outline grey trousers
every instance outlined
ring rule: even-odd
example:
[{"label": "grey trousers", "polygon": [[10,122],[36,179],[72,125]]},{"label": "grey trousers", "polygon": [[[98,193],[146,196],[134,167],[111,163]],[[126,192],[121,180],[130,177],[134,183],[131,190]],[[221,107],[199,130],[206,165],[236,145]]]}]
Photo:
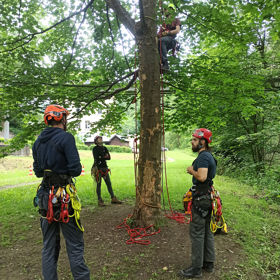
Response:
[{"label": "grey trousers", "polygon": [[50,225],[46,219],[41,218],[41,226],[43,237],[42,262],[42,270],[43,276],[45,280],[58,280],[57,271],[57,263],[59,255],[60,247],[60,228],[62,232],[65,239],[67,252],[73,277],[76,280],[90,280],[90,272],[88,268],[85,263],[83,255],[84,253],[84,247],[83,232],[80,231],[76,224],[74,218],[70,218],[68,223],[52,222]]},{"label": "grey trousers", "polygon": [[215,262],[214,236],[210,229],[210,216],[203,218],[192,208],[192,220],[190,224],[190,236],[192,244],[192,267],[198,268],[202,267],[204,262]]},{"label": "grey trousers", "polygon": [[168,60],[167,58],[167,54],[168,52],[171,48],[171,44],[174,39],[173,37],[169,36],[164,36],[159,39],[158,45],[159,55],[160,53],[162,63],[164,63]]}]

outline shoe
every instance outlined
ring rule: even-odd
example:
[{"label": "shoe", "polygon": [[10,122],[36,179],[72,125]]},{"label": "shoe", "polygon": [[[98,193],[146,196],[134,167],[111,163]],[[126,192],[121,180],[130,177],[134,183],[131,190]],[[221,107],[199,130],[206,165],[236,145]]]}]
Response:
[{"label": "shoe", "polygon": [[102,207],[107,206],[103,203],[105,202],[101,199],[99,200],[98,201],[98,206]]},{"label": "shoe", "polygon": [[162,65],[161,69],[164,71],[168,71],[169,70],[169,66],[168,61],[166,61],[162,63]]},{"label": "shoe", "polygon": [[203,265],[202,269],[209,273],[212,273],[214,270],[214,263],[212,262],[204,262]]},{"label": "shoe", "polygon": [[121,200],[120,202],[116,197],[113,197],[111,201],[112,204],[122,204]]},{"label": "shoe", "polygon": [[179,275],[185,278],[201,278],[202,276],[202,269],[200,268],[189,267],[189,268],[182,270],[179,272]]}]

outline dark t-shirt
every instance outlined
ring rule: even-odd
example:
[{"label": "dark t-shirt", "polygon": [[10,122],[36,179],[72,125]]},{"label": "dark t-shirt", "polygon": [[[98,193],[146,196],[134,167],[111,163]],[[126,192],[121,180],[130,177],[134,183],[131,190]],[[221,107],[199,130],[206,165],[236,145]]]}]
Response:
[{"label": "dark t-shirt", "polygon": [[[94,159],[94,165],[96,165],[98,169],[101,168],[106,168],[108,167],[106,161],[106,160],[110,160],[110,154],[108,150],[105,146],[100,146],[96,145],[93,149],[92,151]],[[106,156],[107,154],[107,158]]]},{"label": "dark t-shirt", "polygon": [[[174,19],[176,20],[173,20],[171,24],[167,24],[163,23],[163,25],[162,25],[158,34],[160,34],[164,31],[168,31],[175,30],[178,25],[181,27],[181,23],[179,19],[177,18]],[[173,38],[177,37],[176,36],[176,34],[172,35],[167,35]]]},{"label": "dark t-shirt", "polygon": [[[214,158],[210,152],[207,151],[203,151],[199,153],[197,158],[194,161],[192,165],[193,165],[193,169],[196,171],[200,168],[208,168],[207,178],[212,184],[212,179],[215,177],[216,173],[216,162]],[[204,182],[199,182],[193,175],[192,181],[194,185],[199,185],[197,184],[202,183]]]}]

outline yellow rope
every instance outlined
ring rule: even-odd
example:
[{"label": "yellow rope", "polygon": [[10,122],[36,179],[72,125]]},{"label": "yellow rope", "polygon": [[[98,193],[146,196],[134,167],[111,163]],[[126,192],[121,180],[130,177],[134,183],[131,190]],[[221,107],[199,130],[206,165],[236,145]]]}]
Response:
[{"label": "yellow rope", "polygon": [[73,210],[74,210],[74,214],[73,215],[69,215],[69,217],[75,217],[75,220],[78,227],[82,232],[84,232],[84,228],[80,223],[79,221],[80,219],[81,203],[79,198],[77,194],[77,191],[74,185],[70,184],[69,183],[66,187],[66,192],[69,194]]}]

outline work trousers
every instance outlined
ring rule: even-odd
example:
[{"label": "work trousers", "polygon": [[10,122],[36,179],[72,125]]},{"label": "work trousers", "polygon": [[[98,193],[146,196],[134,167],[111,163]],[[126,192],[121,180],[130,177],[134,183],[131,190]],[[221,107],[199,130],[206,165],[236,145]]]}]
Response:
[{"label": "work trousers", "polygon": [[84,252],[84,245],[83,234],[77,226],[74,218],[70,218],[68,223],[54,222],[53,221],[50,225],[47,220],[41,217],[41,226],[43,237],[42,262],[42,270],[43,276],[45,280],[58,280],[57,271],[57,263],[59,255],[60,247],[60,228],[62,232],[65,239],[67,252],[73,277],[76,280],[90,280],[90,272],[86,264],[83,256]]},{"label": "work trousers", "polygon": [[170,49],[172,49],[172,43],[174,39],[173,37],[169,36],[163,36],[165,37],[161,37],[158,42],[158,47],[159,53],[161,57],[161,61],[164,65],[166,63],[168,59],[167,58],[167,54]]},{"label": "work trousers", "polygon": [[[112,186],[111,182],[110,177],[108,172],[106,176],[101,176],[101,174],[99,174],[99,179],[97,183],[96,193],[97,193],[98,200],[99,200],[103,199],[101,197],[101,180],[102,182],[101,178],[103,178],[106,184],[108,191],[110,194],[111,198],[115,197],[114,196],[114,193],[112,187]],[[104,169],[101,169],[103,173],[105,173],[107,169],[106,168],[102,168]]]},{"label": "work trousers", "polygon": [[210,213],[207,217],[203,218],[197,213],[195,209],[192,209],[192,220],[190,224],[190,235],[192,246],[192,267],[197,268],[201,268],[204,262],[213,262],[214,264],[215,259],[214,236],[210,229],[210,220],[211,218]]}]

